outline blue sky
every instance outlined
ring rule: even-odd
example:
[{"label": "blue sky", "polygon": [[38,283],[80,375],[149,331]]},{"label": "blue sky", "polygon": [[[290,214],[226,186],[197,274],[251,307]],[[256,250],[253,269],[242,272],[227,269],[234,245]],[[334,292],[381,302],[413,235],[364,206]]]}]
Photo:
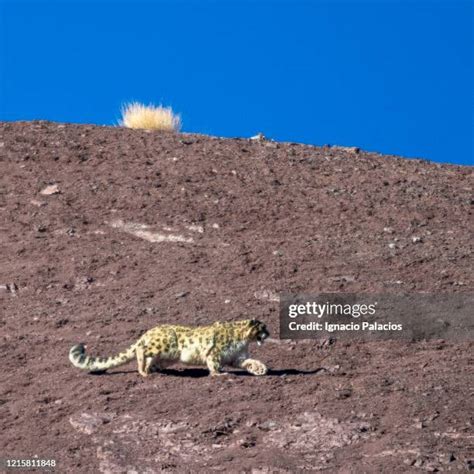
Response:
[{"label": "blue sky", "polygon": [[169,105],[182,115],[184,131],[232,137],[248,137],[260,131],[275,140],[355,146],[368,150],[453,163],[473,164],[473,73],[472,2],[456,0],[314,1],[202,0],[134,1],[42,1],[0,0],[0,120],[21,120],[42,119],[81,123],[114,124],[119,120],[121,104],[131,100]]}]

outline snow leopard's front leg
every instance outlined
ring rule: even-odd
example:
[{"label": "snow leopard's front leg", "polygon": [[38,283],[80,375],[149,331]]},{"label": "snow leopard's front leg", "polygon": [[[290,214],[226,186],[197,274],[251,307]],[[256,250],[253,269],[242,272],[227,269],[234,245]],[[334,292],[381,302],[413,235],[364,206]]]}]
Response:
[{"label": "snow leopard's front leg", "polygon": [[261,362],[255,359],[247,358],[239,361],[239,367],[243,368],[248,372],[253,375],[260,376],[267,374],[268,370],[266,366]]}]

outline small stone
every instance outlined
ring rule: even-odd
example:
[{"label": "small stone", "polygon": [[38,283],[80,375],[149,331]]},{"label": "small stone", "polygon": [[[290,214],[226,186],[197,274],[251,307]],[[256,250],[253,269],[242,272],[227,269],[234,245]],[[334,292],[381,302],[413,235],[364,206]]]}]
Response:
[{"label": "small stone", "polygon": [[212,223],[212,228],[217,229],[221,228],[220,227],[218,223],[214,223],[213,225]]},{"label": "small stone", "polygon": [[336,395],[336,399],[342,400],[351,397],[352,393],[352,390],[350,389],[344,389],[339,391],[338,391]]},{"label": "small stone", "polygon": [[110,416],[106,415],[91,414],[87,413],[83,413],[79,415],[74,415],[69,418],[69,421],[72,426],[80,432],[89,435],[93,434],[96,431],[104,424],[110,421]]},{"label": "small stone", "polygon": [[15,296],[18,290],[18,285],[17,287],[16,283],[10,283],[6,285],[7,292],[9,292],[13,295]]},{"label": "small stone", "polygon": [[191,225],[187,228],[191,231],[200,233],[204,233],[204,229],[203,226],[194,224]]},{"label": "small stone", "polygon": [[386,233],[392,234],[393,233],[393,229],[390,227],[384,227],[383,231]]},{"label": "small stone", "polygon": [[255,291],[254,293],[254,297],[261,300],[266,300],[275,302],[279,302],[280,298],[278,294],[272,291],[268,290],[263,290],[259,291]]},{"label": "small stone", "polygon": [[423,241],[421,237],[415,236],[413,237],[412,238],[412,242],[415,243],[422,243]]},{"label": "small stone", "polygon": [[360,148],[355,146],[345,146],[334,145],[330,146],[332,150],[338,151],[342,151],[351,153],[355,153],[357,154],[360,152]]},{"label": "small stone", "polygon": [[350,275],[339,275],[341,276],[332,277],[329,279],[330,281],[339,282],[355,282],[356,280],[356,278],[354,276]]},{"label": "small stone", "polygon": [[244,448],[250,448],[255,446],[256,445],[256,441],[253,439],[244,439],[239,441],[240,446]]},{"label": "small stone", "polygon": [[228,304],[232,301],[231,300],[227,299],[223,302],[226,304]]},{"label": "small stone", "polygon": [[277,425],[275,421],[268,420],[258,425],[258,428],[265,431],[269,431],[276,428]]},{"label": "small stone", "polygon": [[60,193],[59,188],[57,184],[47,185],[43,190],[41,190],[40,194],[45,195],[49,195],[58,194]]},{"label": "small stone", "polygon": [[35,206],[39,207],[43,207],[43,206],[47,205],[47,203],[33,199],[34,200],[30,200],[30,203]]},{"label": "small stone", "polygon": [[390,249],[394,249],[396,248],[396,244],[392,242],[393,243],[389,243],[388,246]]}]

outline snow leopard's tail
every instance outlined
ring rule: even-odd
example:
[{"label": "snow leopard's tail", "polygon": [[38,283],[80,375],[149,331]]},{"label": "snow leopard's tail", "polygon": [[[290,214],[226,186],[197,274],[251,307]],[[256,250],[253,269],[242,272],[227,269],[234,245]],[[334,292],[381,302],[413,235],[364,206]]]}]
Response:
[{"label": "snow leopard's tail", "polygon": [[91,372],[101,372],[117,367],[126,363],[133,359],[136,351],[136,344],[134,344],[124,351],[114,356],[104,358],[102,357],[93,357],[86,354],[85,349],[85,345],[81,343],[72,347],[69,352],[69,359],[74,366],[84,370],[87,370]]}]

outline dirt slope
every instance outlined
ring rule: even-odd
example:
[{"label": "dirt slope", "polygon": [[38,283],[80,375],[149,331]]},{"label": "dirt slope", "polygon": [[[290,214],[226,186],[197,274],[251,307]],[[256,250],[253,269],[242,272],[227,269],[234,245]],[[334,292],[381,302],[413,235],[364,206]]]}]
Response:
[{"label": "dirt slope", "polygon": [[254,352],[273,369],[261,379],[240,374],[211,380],[204,369],[177,369],[142,380],[132,364],[98,377],[73,369],[66,356],[71,345],[83,340],[91,353],[110,355],[127,346],[145,330],[161,322],[199,323],[255,317],[266,321],[274,337],[278,338],[278,291],[398,292],[403,291],[472,292],[472,169],[337,148],[127,130],[117,128],[38,122],[0,123],[0,311],[2,378],[0,393],[0,457],[56,458],[59,472],[101,473],[208,472],[292,472],[324,470],[331,472],[405,472],[425,470],[460,472],[473,466],[472,344],[437,341],[321,344],[316,341],[268,343]]}]

